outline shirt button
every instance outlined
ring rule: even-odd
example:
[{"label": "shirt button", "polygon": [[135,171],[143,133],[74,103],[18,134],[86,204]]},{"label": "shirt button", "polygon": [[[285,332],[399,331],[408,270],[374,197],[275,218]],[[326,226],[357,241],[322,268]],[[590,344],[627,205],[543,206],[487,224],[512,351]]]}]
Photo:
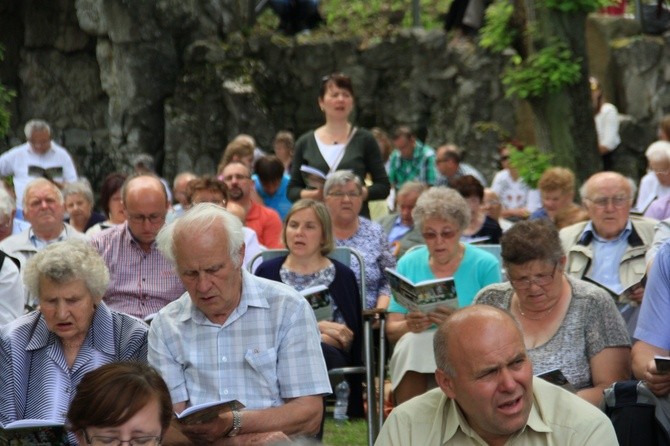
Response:
[{"label": "shirt button", "polygon": [[227,389],[224,389],[223,392],[224,395],[228,395],[228,393],[229,393]]},{"label": "shirt button", "polygon": [[222,359],[223,362],[227,362],[227,357],[225,356],[223,356]]}]

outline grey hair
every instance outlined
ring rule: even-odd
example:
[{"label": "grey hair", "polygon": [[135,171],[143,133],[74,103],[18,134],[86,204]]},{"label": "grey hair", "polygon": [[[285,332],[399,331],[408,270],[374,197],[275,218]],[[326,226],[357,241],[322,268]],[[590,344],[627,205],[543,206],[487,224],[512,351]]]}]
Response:
[{"label": "grey hair", "polygon": [[154,172],[154,166],[155,162],[154,157],[147,153],[142,153],[137,155],[132,159],[132,163],[133,167],[143,167],[148,170]]},{"label": "grey hair", "polygon": [[5,188],[0,185],[0,216],[11,216],[11,213],[16,210],[15,200],[11,195]]},{"label": "grey hair", "polygon": [[441,186],[439,187],[433,187],[425,191],[420,195],[412,212],[412,216],[416,227],[422,228],[425,220],[434,218],[452,221],[457,224],[459,231],[463,231],[469,225],[471,217],[470,213],[470,209],[466,201],[456,190]]},{"label": "grey hair", "polygon": [[579,190],[580,198],[582,202],[586,199],[588,199],[588,188],[592,183],[592,181],[595,177],[600,176],[609,175],[617,177],[624,181],[630,189],[631,202],[637,191],[636,183],[630,178],[622,175],[616,172],[610,171],[605,171],[594,174],[586,180]]},{"label": "grey hair", "polygon": [[670,142],[666,141],[656,141],[649,145],[645,152],[645,156],[649,162],[656,161],[656,162],[665,161],[670,162]]},{"label": "grey hair", "polygon": [[398,197],[412,193],[420,194],[424,192],[428,187],[423,183],[418,181],[408,181],[403,184],[397,192],[396,197]]},{"label": "grey hair", "polygon": [[228,253],[230,258],[238,268],[242,265],[243,257],[240,252],[244,242],[244,235],[242,223],[236,216],[220,206],[212,203],[200,203],[187,210],[184,215],[161,229],[155,239],[159,250],[171,263],[176,264],[176,260],[174,252],[174,237],[184,231],[195,233],[204,233],[214,226],[219,225],[224,227],[228,236]]},{"label": "grey hair", "polygon": [[96,301],[102,298],[108,286],[110,278],[108,269],[104,261],[96,249],[86,241],[74,239],[69,239],[64,241],[53,243],[35,254],[27,263],[23,273],[23,281],[30,294],[40,296],[40,278],[46,278],[58,284],[64,284],[74,280],[80,279],[84,281],[87,289]]},{"label": "grey hair", "polygon": [[79,180],[74,182],[66,184],[63,188],[62,194],[65,200],[69,195],[78,194],[82,195],[90,204],[94,205],[94,198],[92,190],[90,184],[85,180]]},{"label": "grey hair", "polygon": [[24,127],[24,133],[27,139],[29,139],[35,131],[39,131],[44,130],[48,131],[49,135],[51,135],[51,127],[46,121],[38,119],[32,119],[27,122]]},{"label": "grey hair", "polygon": [[23,202],[23,207],[24,209],[28,207],[28,199],[29,193],[33,188],[41,186],[48,185],[53,189],[57,196],[58,201],[62,205],[64,201],[63,195],[59,187],[51,181],[45,178],[38,178],[33,180],[27,184],[24,191]]},{"label": "grey hair", "polygon": [[329,191],[334,187],[343,186],[351,182],[354,182],[359,192],[362,192],[363,186],[360,178],[356,175],[350,170],[341,170],[333,173],[329,175],[324,185],[323,194],[328,195]]}]

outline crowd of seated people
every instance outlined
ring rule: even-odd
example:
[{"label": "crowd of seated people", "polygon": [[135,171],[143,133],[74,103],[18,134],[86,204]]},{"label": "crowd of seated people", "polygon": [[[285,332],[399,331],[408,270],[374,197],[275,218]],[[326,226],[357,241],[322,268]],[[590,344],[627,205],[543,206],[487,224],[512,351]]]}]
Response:
[{"label": "crowd of seated people", "polygon": [[[331,393],[327,369],[362,365],[365,346],[361,308],[387,310],[386,336],[393,349],[389,357],[391,404],[398,406],[439,386],[448,401],[463,402],[448,390],[453,383],[431,347],[436,343],[452,342],[435,336],[461,309],[479,303],[505,310],[521,330],[524,352],[537,373],[559,368],[584,401],[603,405],[603,391],[615,382],[638,378],[659,398],[670,394],[670,378],[656,367],[654,355],[669,355],[665,320],[669,315],[670,226],[663,193],[670,166],[670,147],[666,141],[670,118],[660,124],[659,138],[646,152],[649,168],[637,195],[634,182],[612,170],[591,175],[579,190],[579,204],[575,203],[576,175],[565,167],[549,167],[532,191],[510,163],[510,145],[500,148],[501,171],[491,180],[491,190],[462,168],[462,153],[443,144],[436,154],[407,126],[399,125],[396,140],[404,146],[392,149],[388,167],[372,133],[351,123],[354,97],[350,78],[338,72],[324,79],[318,99],[325,124],[293,141],[292,133],[282,130],[275,139],[276,155],[260,154],[253,138],[243,134],[225,147],[216,177],[183,172],[172,191],[154,171],[109,174],[96,191],[85,179],[59,183],[42,177],[26,182],[18,218],[13,188],[0,188],[0,353],[6,366],[0,374],[0,423],[29,418],[56,419],[70,427],[72,441],[89,442],[94,438],[147,438],[147,444],[186,442],[195,444],[243,434],[261,442],[297,435],[321,435],[325,396]],[[158,416],[166,395],[148,394],[109,425],[82,416],[78,393],[88,376],[113,386],[113,374],[148,376],[156,389],[156,374],[165,382],[175,411],[209,400],[238,399],[248,408],[201,426],[188,428],[158,419],[139,430],[123,428],[137,417]],[[403,306],[392,290],[386,269],[395,270],[413,282],[453,277],[457,300],[453,306],[440,306],[427,313]],[[301,291],[319,285],[325,286],[333,312],[319,321]],[[352,418],[365,415],[361,378],[347,378],[351,388],[348,413]],[[384,200],[391,184],[397,188],[390,213],[376,221],[369,218],[368,200]],[[348,266],[328,257],[334,246],[359,251],[363,265],[353,256]],[[326,177],[321,185],[308,182],[301,169],[305,165],[323,170]],[[267,249],[287,249],[278,258],[251,261]],[[298,371],[304,358],[313,374],[307,381]],[[500,260],[478,245],[499,245]],[[225,353],[205,358],[200,351],[219,348]],[[651,202],[644,217],[632,205]],[[222,384],[223,373],[240,374],[229,384]],[[283,295],[279,311],[270,296]],[[101,407],[115,403],[100,396]]]}]

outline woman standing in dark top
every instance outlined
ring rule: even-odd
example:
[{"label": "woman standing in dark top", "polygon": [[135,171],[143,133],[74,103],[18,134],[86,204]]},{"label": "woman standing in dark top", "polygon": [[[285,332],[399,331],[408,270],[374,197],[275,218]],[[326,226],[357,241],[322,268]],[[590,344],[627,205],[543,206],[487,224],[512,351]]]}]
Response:
[{"label": "woman standing in dark top", "polygon": [[390,188],[390,183],[382,159],[379,147],[374,137],[369,131],[355,126],[348,120],[354,107],[354,96],[352,83],[349,77],[338,72],[323,78],[318,100],[319,106],[325,117],[325,124],[315,130],[303,134],[296,142],[291,170],[291,179],[288,189],[288,197],[292,202],[304,197],[323,201],[323,187],[309,188],[304,179],[301,168],[305,164],[320,171],[326,175],[338,170],[352,170],[365,184],[365,178],[369,174],[373,183],[363,189],[364,204],[360,215],[369,216],[367,201],[387,198]]}]

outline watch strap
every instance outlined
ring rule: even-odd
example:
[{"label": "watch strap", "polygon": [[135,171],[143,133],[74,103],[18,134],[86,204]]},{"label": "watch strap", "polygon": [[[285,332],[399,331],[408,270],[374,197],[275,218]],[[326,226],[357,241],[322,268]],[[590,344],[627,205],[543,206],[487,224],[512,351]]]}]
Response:
[{"label": "watch strap", "polygon": [[242,426],[242,419],[240,411],[234,410],[232,412],[233,420],[232,429],[228,432],[227,437],[233,437],[239,434],[240,431]]}]

